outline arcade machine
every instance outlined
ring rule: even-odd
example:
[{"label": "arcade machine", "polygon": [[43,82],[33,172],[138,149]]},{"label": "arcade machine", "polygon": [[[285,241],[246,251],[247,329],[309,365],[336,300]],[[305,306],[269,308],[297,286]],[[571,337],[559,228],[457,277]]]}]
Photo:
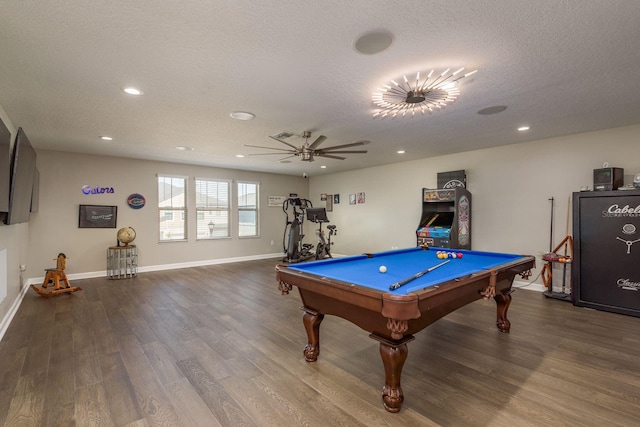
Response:
[{"label": "arcade machine", "polygon": [[471,249],[471,195],[463,186],[445,189],[422,189],[422,214],[419,226],[416,232],[418,246],[432,246],[446,248]]}]

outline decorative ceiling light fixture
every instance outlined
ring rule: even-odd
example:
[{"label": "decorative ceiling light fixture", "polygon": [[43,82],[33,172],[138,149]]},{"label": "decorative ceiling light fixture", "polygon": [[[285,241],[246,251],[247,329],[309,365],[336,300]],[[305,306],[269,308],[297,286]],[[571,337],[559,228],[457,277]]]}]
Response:
[{"label": "decorative ceiling light fixture", "polygon": [[372,117],[383,117],[389,116],[394,117],[399,114],[403,116],[409,113],[413,116],[416,112],[429,113],[436,111],[455,101],[459,94],[458,81],[477,72],[477,70],[461,75],[459,74],[465,69],[461,68],[449,75],[450,68],[435,77],[433,69],[424,80],[420,81],[420,72],[416,74],[415,82],[410,82],[405,75],[401,84],[391,79],[393,86],[385,84],[373,94],[372,100],[380,108]]}]

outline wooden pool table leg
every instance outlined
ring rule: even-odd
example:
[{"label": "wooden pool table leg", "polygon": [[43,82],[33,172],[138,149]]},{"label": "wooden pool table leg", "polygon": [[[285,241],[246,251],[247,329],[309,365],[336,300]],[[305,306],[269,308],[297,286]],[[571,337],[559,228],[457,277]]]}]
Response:
[{"label": "wooden pool table leg", "polygon": [[411,334],[398,341],[391,341],[381,337],[371,334],[370,337],[380,342],[379,349],[385,371],[385,384],[382,390],[382,397],[384,408],[390,412],[395,413],[400,411],[404,398],[403,392],[400,383],[402,369],[408,355],[408,348],[407,343],[415,338]]},{"label": "wooden pool table leg", "polygon": [[511,289],[504,294],[500,292],[494,296],[497,306],[497,320],[496,324],[498,328],[501,332],[508,333],[510,330],[510,322],[507,318],[507,311],[512,300],[511,293]]},{"label": "wooden pool table leg", "polygon": [[324,316],[323,314],[304,308],[303,322],[308,338],[308,343],[304,349],[304,354],[306,362],[315,362],[317,359],[320,351],[319,338],[319,328]]}]

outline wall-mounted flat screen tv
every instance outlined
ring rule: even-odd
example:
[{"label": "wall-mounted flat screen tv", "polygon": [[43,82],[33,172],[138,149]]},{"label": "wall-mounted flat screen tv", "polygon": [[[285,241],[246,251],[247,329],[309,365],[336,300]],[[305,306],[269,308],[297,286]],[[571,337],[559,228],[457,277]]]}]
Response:
[{"label": "wall-mounted flat screen tv", "polygon": [[11,167],[11,177],[9,207],[6,224],[14,224],[28,222],[31,209],[32,194],[33,190],[37,155],[26,135],[23,130],[19,127],[14,146]]},{"label": "wall-mounted flat screen tv", "polygon": [[0,117],[0,215],[4,216],[4,213],[8,212],[9,205],[10,185],[10,175],[11,153],[11,134]]},{"label": "wall-mounted flat screen tv", "polygon": [[31,207],[30,212],[38,212],[39,206],[39,190],[40,174],[38,169],[36,168],[35,170],[34,177],[31,202]]}]

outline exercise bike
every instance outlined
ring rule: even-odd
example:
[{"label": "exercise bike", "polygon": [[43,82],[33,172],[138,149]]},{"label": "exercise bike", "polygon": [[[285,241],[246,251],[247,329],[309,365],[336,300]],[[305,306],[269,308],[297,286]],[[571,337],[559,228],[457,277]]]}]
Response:
[{"label": "exercise bike", "polygon": [[322,228],[322,224],[329,221],[327,217],[325,208],[308,208],[306,212],[307,214],[307,219],[312,222],[319,224],[319,229],[317,230],[318,236],[318,242],[316,246],[315,259],[319,260],[327,258],[334,258],[331,254],[331,246],[334,242],[331,242],[331,237],[337,234],[336,225],[328,225],[327,228],[329,231],[328,239],[325,239],[324,231]]},{"label": "exercise bike", "polygon": [[[314,245],[303,243],[304,236],[303,227],[306,209],[313,207],[310,200],[299,198],[287,198],[283,204],[283,210],[286,216],[286,221],[283,239],[283,250],[286,255],[283,259],[284,262],[291,263],[295,263],[305,261],[313,257],[314,253],[312,251]],[[292,218],[290,221],[290,209]]]}]

